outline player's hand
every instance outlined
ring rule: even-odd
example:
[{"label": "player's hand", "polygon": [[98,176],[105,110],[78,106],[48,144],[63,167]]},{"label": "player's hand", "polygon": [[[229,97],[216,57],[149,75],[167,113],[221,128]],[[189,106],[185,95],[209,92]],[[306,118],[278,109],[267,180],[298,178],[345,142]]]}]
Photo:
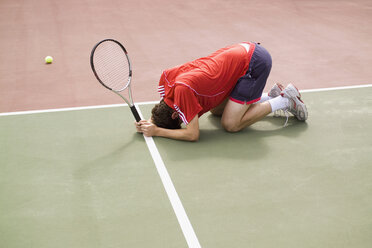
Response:
[{"label": "player's hand", "polygon": [[135,122],[134,124],[138,133],[142,133],[141,126],[142,125],[138,122]]},{"label": "player's hand", "polygon": [[156,130],[157,126],[154,124],[150,122],[147,121],[141,124],[141,132],[147,137],[155,136],[156,132]]},{"label": "player's hand", "polygon": [[140,120],[142,121],[136,122],[134,124],[138,133],[142,133],[142,131],[141,126],[146,123],[148,123],[148,121],[144,120]]}]

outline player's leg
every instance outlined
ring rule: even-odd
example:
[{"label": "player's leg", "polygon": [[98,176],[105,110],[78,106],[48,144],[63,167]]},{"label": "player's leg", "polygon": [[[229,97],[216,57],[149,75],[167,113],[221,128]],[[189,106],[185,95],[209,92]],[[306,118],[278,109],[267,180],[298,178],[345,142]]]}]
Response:
[{"label": "player's leg", "polygon": [[267,115],[278,110],[285,110],[290,112],[299,120],[304,121],[308,118],[308,114],[306,106],[300,98],[300,94],[297,88],[294,85],[290,84],[282,91],[281,95],[264,102],[251,104],[241,104],[231,100],[227,102],[221,121],[223,126],[227,131],[232,132],[237,132],[249,126],[265,117]]},{"label": "player's leg", "polygon": [[260,120],[272,112],[272,109],[270,104],[268,101],[260,103],[252,104],[242,104],[229,100],[225,108],[225,110],[222,116],[221,122],[224,129],[230,132],[237,132],[254,123]]},{"label": "player's leg", "polygon": [[[271,99],[275,98],[280,95],[285,86],[281,85],[283,84],[277,83],[275,84],[274,84],[268,93],[264,93],[261,95],[261,99],[257,102],[255,104],[267,101]],[[218,116],[222,116],[223,113],[226,105],[229,99],[227,97],[221,104],[214,108],[209,111],[214,115]]]}]

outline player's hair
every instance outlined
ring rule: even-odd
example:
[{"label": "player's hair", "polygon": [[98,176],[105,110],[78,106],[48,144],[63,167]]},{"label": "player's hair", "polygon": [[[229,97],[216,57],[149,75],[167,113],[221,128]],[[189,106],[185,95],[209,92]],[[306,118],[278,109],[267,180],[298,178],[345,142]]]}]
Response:
[{"label": "player's hair", "polygon": [[164,100],[161,100],[160,103],[156,104],[152,110],[151,112],[152,114],[152,120],[155,125],[159,127],[170,129],[180,129],[181,127],[181,122],[179,118],[179,117],[172,119],[172,115],[175,111],[165,103]]}]

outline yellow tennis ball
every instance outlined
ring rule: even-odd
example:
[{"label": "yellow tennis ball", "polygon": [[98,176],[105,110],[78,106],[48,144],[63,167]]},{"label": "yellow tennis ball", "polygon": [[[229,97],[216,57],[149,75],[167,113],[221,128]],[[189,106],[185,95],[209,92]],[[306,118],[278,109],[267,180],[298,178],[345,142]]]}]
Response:
[{"label": "yellow tennis ball", "polygon": [[49,64],[53,62],[53,60],[52,56],[46,56],[45,59],[45,63]]}]

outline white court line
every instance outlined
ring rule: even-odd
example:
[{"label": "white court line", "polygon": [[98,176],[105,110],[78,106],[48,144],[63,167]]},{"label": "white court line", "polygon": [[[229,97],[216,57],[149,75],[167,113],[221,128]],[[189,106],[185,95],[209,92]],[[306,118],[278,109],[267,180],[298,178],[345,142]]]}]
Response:
[{"label": "white court line", "polygon": [[349,86],[336,87],[324,88],[312,89],[300,90],[301,94],[303,92],[317,92],[328,91],[339,90],[352,89],[361,88],[372,87],[372,84],[367,84],[363,85],[359,85]]},{"label": "white court line", "polygon": [[[64,108],[52,109],[36,110],[32,110],[22,111],[12,112],[0,113],[0,118],[1,116],[18,115],[36,114],[45,113],[57,112],[70,111],[83,110],[90,109],[111,108],[126,106],[128,105],[126,104],[112,104],[108,105],[102,105],[90,106],[80,107]],[[372,84],[363,84],[361,85],[346,86],[338,87],[326,88],[312,89],[304,90],[300,90],[300,92],[318,92],[322,91],[341,90],[354,89],[361,88],[372,87]],[[151,101],[147,102],[141,102],[135,104],[137,105],[142,105],[155,104],[159,102],[160,101]]]},{"label": "white court line", "polygon": [[[200,248],[201,246],[196,235],[187,215],[180,199],[174,186],[167,170],[152,137],[147,137],[143,135],[156,167],[164,187],[172,206],[189,248]],[[143,118],[142,114],[140,110],[137,105],[137,110],[142,120]]]},{"label": "white court line", "polygon": [[[55,112],[57,112],[71,111],[84,110],[94,109],[109,108],[120,107],[127,106],[127,104],[113,104],[109,105],[105,105],[85,106],[81,107],[61,108],[54,109],[36,110],[24,111],[10,112],[0,113],[0,116],[21,115],[30,114],[46,113]],[[146,102],[142,102],[135,105],[142,105],[155,104],[160,102],[158,101],[150,101]]]},{"label": "white court line", "polygon": [[[62,108],[54,109],[36,110],[26,111],[10,112],[0,113],[0,117],[3,116],[19,115],[32,114],[44,113],[57,112],[69,111],[84,110],[92,109],[109,108],[127,106],[127,104],[113,104],[109,105],[102,105],[90,106],[80,107]],[[300,90],[301,94],[303,91],[304,93],[309,92],[317,92],[326,91],[339,90],[352,89],[359,88],[372,87],[372,84],[367,84],[363,85],[359,85],[349,86],[338,87],[324,88],[312,89]],[[137,105],[142,105],[155,104],[159,102],[160,101],[149,101],[145,102],[141,102],[135,104]]]}]

